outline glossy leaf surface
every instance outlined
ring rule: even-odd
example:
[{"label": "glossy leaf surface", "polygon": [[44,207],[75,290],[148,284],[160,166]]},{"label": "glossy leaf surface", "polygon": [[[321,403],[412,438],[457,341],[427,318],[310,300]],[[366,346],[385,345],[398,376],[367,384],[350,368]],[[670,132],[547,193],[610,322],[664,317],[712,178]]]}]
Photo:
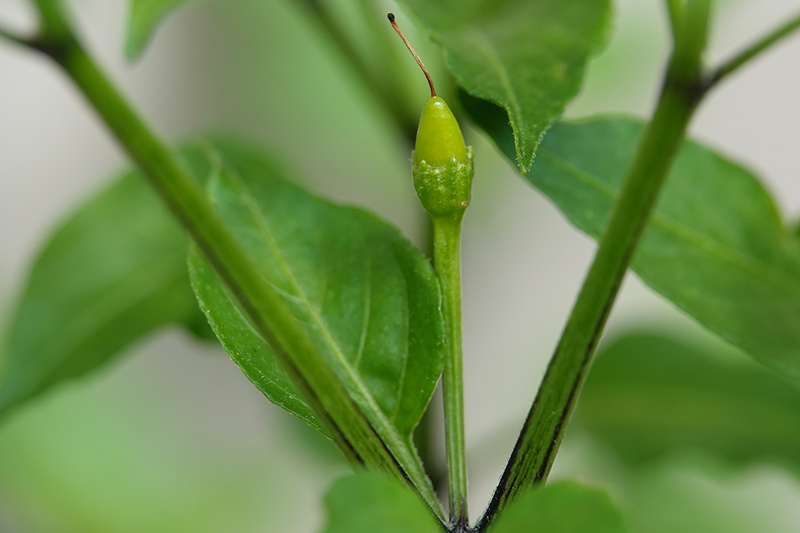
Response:
[{"label": "glossy leaf surface", "polygon": [[28,283],[14,312],[14,319],[4,334],[2,359],[0,363],[0,416],[8,409],[66,380],[83,375],[103,365],[137,339],[168,323],[183,324],[204,336],[213,338],[191,292],[185,262],[187,240],[141,175],[133,174],[125,177],[85,205],[63,223],[42,249],[32,269]]},{"label": "glossy leaf surface", "polygon": [[407,486],[401,484],[394,480],[375,473],[360,473],[337,480],[326,495],[325,502],[328,517],[322,533],[373,533],[379,531],[383,533],[442,533],[437,520],[419,496]]},{"label": "glossy leaf surface", "polygon": [[[800,377],[800,239],[785,227],[771,197],[754,175],[741,166],[696,143],[686,142],[677,157],[654,213],[633,259],[632,268],[646,284],[719,336],[744,350],[763,363],[794,378]],[[549,197],[574,225],[594,238],[600,236],[643,128],[642,121],[623,117],[605,117],[556,125],[548,135],[540,150],[536,165],[527,179]],[[489,130],[506,155],[510,155],[508,136],[501,130]]]},{"label": "glossy leaf surface", "polygon": [[519,533],[531,531],[539,531],[551,533],[623,533],[626,529],[619,513],[607,495],[598,489],[588,488],[574,482],[562,481],[523,493],[509,504],[499,515],[489,529],[489,533]]},{"label": "glossy leaf surface", "polygon": [[800,465],[800,423],[800,387],[774,372],[746,361],[734,365],[723,353],[709,353],[707,349],[661,335],[641,333],[625,336],[601,350],[591,370],[576,412],[575,423],[599,436],[628,461],[649,460],[677,450],[699,450],[734,461],[775,460],[783,464]]},{"label": "glossy leaf surface", "polygon": [[130,0],[130,8],[125,48],[126,57],[131,61],[138,59],[147,47],[159,24],[174,10],[183,5],[197,0]]},{"label": "glossy leaf surface", "polygon": [[525,0],[451,0],[432,2],[425,0],[400,0],[444,49],[449,67],[459,84],[470,94],[503,107],[516,137],[516,158],[524,174],[529,169],[542,136],[579,90],[587,61],[604,43],[610,20],[610,3],[606,0],[540,0],[533,2]]},{"label": "glossy leaf surface", "polygon": [[[366,412],[375,407],[407,441],[429,400],[443,366],[443,330],[438,283],[429,262],[395,228],[363,210],[335,205],[316,197],[283,179],[288,173],[260,155],[230,143],[216,144],[230,171],[230,177],[213,181],[211,189],[217,208],[269,282],[282,295],[286,305],[313,344]],[[199,254],[193,254],[190,261],[193,285],[210,323],[233,360],[268,398],[303,419],[317,425],[267,346],[233,303],[226,290]]]}]

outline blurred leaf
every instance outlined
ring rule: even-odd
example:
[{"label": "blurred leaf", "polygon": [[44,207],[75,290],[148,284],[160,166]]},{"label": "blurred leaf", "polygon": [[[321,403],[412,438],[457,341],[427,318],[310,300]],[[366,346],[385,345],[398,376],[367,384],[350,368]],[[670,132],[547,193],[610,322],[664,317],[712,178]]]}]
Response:
[{"label": "blurred leaf", "polygon": [[[334,205],[310,194],[283,179],[288,174],[265,157],[232,143],[216,144],[231,170],[212,183],[212,195],[219,211],[271,284],[283,295],[286,304],[341,381],[357,388],[349,392],[366,413],[378,409],[407,441],[427,404],[443,367],[443,328],[437,279],[428,261],[395,228],[364,210]],[[314,425],[318,425],[270,351],[238,309],[224,287],[199,254],[193,253],[190,260],[193,286],[209,321],[229,354],[252,382],[272,401]],[[242,180],[232,176],[234,170]]]},{"label": "blurred leaf", "polygon": [[523,493],[509,504],[499,515],[489,529],[489,533],[522,533],[530,531],[538,531],[550,533],[620,533],[627,530],[617,509],[607,495],[598,489],[588,488],[574,482],[562,481]]},{"label": "blurred leaf", "polygon": [[507,111],[506,130],[509,122],[516,138],[516,155],[519,166],[524,174],[529,169],[542,136],[579,90],[587,61],[604,44],[611,17],[610,1],[604,0],[541,0],[534,2],[523,0],[452,0],[433,2],[426,0],[399,0],[419,19],[445,51],[448,65],[460,85],[470,94],[503,107]]},{"label": "blurred leaf", "polygon": [[192,354],[164,354],[158,345],[144,348],[119,371],[61,391],[44,402],[26,405],[23,415],[10,417],[0,432],[0,531],[6,533],[247,533],[283,531],[311,531],[311,527],[291,529],[297,522],[316,523],[297,515],[313,486],[325,483],[337,469],[311,459],[276,432],[284,430],[283,421],[270,417],[270,432],[250,416],[208,417],[209,412],[230,413],[239,406],[249,405],[246,398],[225,395],[198,376],[197,361],[201,373],[217,370],[225,372],[229,362],[211,360]]},{"label": "blurred leaf", "polygon": [[623,502],[625,519],[631,531],[639,533],[664,533],[687,532],[718,533],[789,533],[798,522],[797,499],[800,495],[800,485],[777,469],[761,468],[731,472],[732,465],[722,464],[707,456],[703,457],[692,454],[679,454],[651,464],[637,465],[625,477],[624,487],[619,487],[615,492]]},{"label": "blurred leaf", "polygon": [[125,53],[128,60],[133,61],[139,58],[148,45],[157,27],[167,15],[180,6],[198,0],[130,0],[130,7],[125,48]]},{"label": "blurred leaf", "polygon": [[9,409],[63,381],[86,374],[103,365],[137,339],[166,324],[183,324],[202,337],[213,338],[190,289],[185,260],[187,240],[141,175],[126,176],[78,210],[54,233],[35,262],[26,288],[14,312],[14,317],[4,336],[3,357],[0,361],[0,416]]},{"label": "blurred leaf", "polygon": [[642,333],[625,336],[602,350],[593,365],[578,405],[575,423],[590,430],[607,442],[624,458],[631,461],[648,460],[679,449],[697,449],[735,461],[770,459],[800,467],[800,388],[773,372],[753,364],[733,365],[715,361],[700,348],[661,335]]},{"label": "blurred leaf", "polygon": [[[761,362],[794,378],[800,377],[800,240],[785,228],[770,196],[757,179],[742,167],[693,142],[686,142],[677,157],[659,201],[632,262],[632,268],[645,283],[719,336],[749,353]],[[605,117],[556,125],[542,144],[536,166],[526,178],[551,199],[574,225],[596,239],[602,232],[644,125],[640,120],[622,117]]]},{"label": "blurred leaf", "polygon": [[442,533],[437,520],[417,493],[407,486],[387,477],[371,472],[362,472],[339,479],[335,482],[325,497],[325,503],[328,513],[327,523],[321,533]]}]

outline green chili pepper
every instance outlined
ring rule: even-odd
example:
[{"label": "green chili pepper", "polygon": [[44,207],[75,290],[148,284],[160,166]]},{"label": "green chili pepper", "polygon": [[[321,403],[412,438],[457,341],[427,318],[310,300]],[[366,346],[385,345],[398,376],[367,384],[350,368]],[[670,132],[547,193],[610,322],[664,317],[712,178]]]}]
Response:
[{"label": "green chili pepper", "polygon": [[464,213],[470,201],[473,172],[473,149],[466,146],[456,119],[443,99],[437,96],[430,76],[420,59],[397,26],[391,12],[388,18],[424,72],[430,86],[431,96],[424,106],[418,128],[412,170],[414,185],[420,201],[432,218],[433,254],[434,266],[442,288],[442,310],[445,322],[447,348],[443,372],[443,389],[445,416],[445,435],[448,469],[450,522],[451,530],[464,531],[468,522],[467,503],[467,471],[464,421],[460,253],[461,226]]},{"label": "green chili pepper", "polygon": [[461,218],[470,201],[473,172],[473,153],[471,147],[467,147],[457,121],[444,100],[436,94],[432,79],[421,60],[397,26],[394,15],[390,12],[387,17],[414,57],[427,78],[431,92],[431,96],[424,106],[418,127],[415,148],[412,159],[413,164],[412,172],[415,189],[422,205],[434,218],[441,217]]}]

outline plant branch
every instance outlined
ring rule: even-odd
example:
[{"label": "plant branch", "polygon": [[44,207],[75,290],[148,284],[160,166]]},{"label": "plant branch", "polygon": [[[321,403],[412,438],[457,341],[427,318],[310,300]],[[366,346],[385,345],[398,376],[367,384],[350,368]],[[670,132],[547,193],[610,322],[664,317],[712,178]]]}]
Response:
[{"label": "plant branch", "polygon": [[596,254],[503,475],[490,504],[478,526],[478,531],[483,531],[508,502],[521,492],[546,481],[583,384],[598,342],[626,271],[675,156],[683,140],[687,126],[701,94],[698,88],[701,78],[701,54],[705,46],[709,13],[709,0],[692,0],[684,8],[675,47],[667,68],[666,77],[653,117],[645,130],[601,238]]},{"label": "plant branch", "polygon": [[681,19],[683,7],[683,0],[665,0],[669,18],[671,33],[674,41],[679,31],[679,22]]},{"label": "plant branch", "polygon": [[399,437],[386,443],[379,435],[386,435],[384,423],[355,402],[344,383],[339,379],[286,308],[283,299],[264,278],[215,210],[205,192],[188,170],[140,118],[77,40],[57,0],[36,0],[42,23],[40,36],[35,47],[52,57],[74,82],[132,159],[139,167],[227,285],[259,333],[270,346],[345,457],[352,463],[382,471],[399,480],[412,482],[439,517],[443,515],[435,494],[421,464],[409,444]]},{"label": "plant branch", "polygon": [[4,39],[15,44],[27,47],[33,46],[30,40],[15,33],[9,30],[0,27],[0,39]]},{"label": "plant branch", "polygon": [[800,12],[797,15],[756,41],[712,71],[707,80],[706,85],[706,90],[711,88],[734,73],[777,43],[791,35],[800,28]]},{"label": "plant branch", "polygon": [[433,218],[434,265],[441,284],[443,296],[443,310],[446,328],[447,344],[446,356],[443,374],[443,387],[445,418],[445,430],[448,471],[450,524],[459,532],[468,525],[467,501],[467,469],[464,422],[462,332],[460,243],[461,235],[462,215],[455,218],[445,216]]},{"label": "plant branch", "polygon": [[62,41],[67,40],[73,37],[73,33],[68,20],[64,15],[63,8],[61,4],[61,0],[33,0],[38,11],[40,22],[40,41]]}]

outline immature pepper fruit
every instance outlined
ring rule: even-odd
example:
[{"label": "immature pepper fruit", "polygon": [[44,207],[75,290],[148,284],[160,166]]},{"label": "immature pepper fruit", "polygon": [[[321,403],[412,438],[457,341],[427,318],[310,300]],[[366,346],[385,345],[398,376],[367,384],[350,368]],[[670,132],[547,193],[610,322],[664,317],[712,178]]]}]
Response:
[{"label": "immature pepper fruit", "polygon": [[456,119],[443,99],[434,95],[426,102],[421,115],[417,133],[415,149],[412,156],[412,172],[415,189],[422,205],[433,217],[461,217],[470,201],[472,181],[474,171],[472,148],[466,146]]},{"label": "immature pepper fruit", "polygon": [[474,169],[472,147],[467,147],[457,121],[444,100],[437,96],[431,77],[421,60],[397,26],[394,15],[390,12],[387,17],[412,54],[423,71],[429,84],[431,95],[423,108],[417,132],[415,148],[412,157],[412,174],[415,189],[422,205],[433,218],[444,217],[461,218],[470,201],[472,180]]}]

